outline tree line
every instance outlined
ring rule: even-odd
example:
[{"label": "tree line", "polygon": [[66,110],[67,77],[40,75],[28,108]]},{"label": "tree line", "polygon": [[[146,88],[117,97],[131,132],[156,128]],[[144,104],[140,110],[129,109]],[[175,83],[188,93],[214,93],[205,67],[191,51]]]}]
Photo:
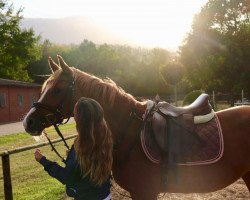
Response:
[{"label": "tree line", "polygon": [[102,78],[108,77],[117,83],[121,87],[127,91],[135,95],[150,95],[159,93],[161,94],[165,94],[169,91],[160,76],[159,71],[159,66],[165,65],[171,58],[172,54],[166,50],[157,48],[153,49],[137,48],[133,48],[129,46],[121,45],[112,45],[106,44],[98,45],[85,39],[80,45],[59,45],[53,44],[46,40],[42,45],[42,58],[32,63],[28,66],[28,72],[33,79],[36,79],[36,75],[47,74],[51,74],[47,61],[49,56],[56,60],[56,55],[60,54],[70,66],[72,66],[86,72]]},{"label": "tree line", "polygon": [[21,30],[19,25],[22,19],[21,14],[22,10],[14,11],[12,6],[5,1],[0,0],[0,77],[20,80],[31,81],[37,79],[37,75],[42,75],[50,73],[47,62],[48,55],[55,59],[57,54],[61,54],[70,65],[102,78],[109,77],[125,90],[135,95],[144,96],[159,94],[164,95],[172,94],[176,87],[178,92],[186,93],[193,90],[200,89],[210,93],[213,90],[234,94],[242,89],[250,94],[250,2],[247,0],[208,0],[201,10],[195,17],[190,31],[177,52],[171,52],[165,49],[158,48],[150,49],[126,46],[127,45],[96,44],[88,40],[83,40],[82,44],[74,45],[62,45],[54,44],[47,40],[41,43],[41,38],[35,35],[32,30]]}]

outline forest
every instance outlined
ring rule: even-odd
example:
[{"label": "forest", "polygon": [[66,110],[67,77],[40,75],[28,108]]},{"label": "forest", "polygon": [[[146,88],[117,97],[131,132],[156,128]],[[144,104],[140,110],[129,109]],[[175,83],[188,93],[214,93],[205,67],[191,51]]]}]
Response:
[{"label": "forest", "polygon": [[171,95],[176,87],[178,92],[184,94],[194,90],[202,90],[210,93],[214,91],[217,93],[228,93],[232,95],[240,92],[243,88],[246,93],[250,94],[250,0],[208,0],[199,13],[198,12],[194,18],[191,29],[176,52],[160,48],[151,48],[133,47],[125,45],[103,44],[97,44],[84,38],[80,44],[62,45],[51,43],[50,41],[35,35],[33,30],[23,30],[19,27],[22,20],[22,9],[15,11],[10,3],[6,0],[0,0],[0,78],[27,81],[33,82],[39,80],[40,75],[48,75],[50,72],[47,61],[49,55],[55,59],[58,54],[62,56],[69,65],[102,78],[109,77],[126,91],[137,96]]}]

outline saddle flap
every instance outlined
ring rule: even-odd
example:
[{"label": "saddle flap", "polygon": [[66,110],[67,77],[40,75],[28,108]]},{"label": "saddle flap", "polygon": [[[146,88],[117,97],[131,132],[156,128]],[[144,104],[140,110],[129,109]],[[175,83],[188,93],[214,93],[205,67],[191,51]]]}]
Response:
[{"label": "saddle flap", "polygon": [[155,112],[153,116],[152,117],[152,130],[156,141],[159,146],[162,150],[165,150],[167,145],[166,146],[167,138],[166,140],[167,134],[167,125],[166,120],[163,116],[156,112]]}]

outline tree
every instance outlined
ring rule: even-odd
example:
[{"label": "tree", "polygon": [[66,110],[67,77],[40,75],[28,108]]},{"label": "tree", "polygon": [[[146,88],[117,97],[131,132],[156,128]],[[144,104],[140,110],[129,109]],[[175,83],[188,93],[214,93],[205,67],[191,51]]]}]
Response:
[{"label": "tree", "polygon": [[173,86],[174,91],[175,101],[176,106],[178,106],[177,99],[178,101],[177,94],[177,85],[179,84],[183,77],[183,68],[182,64],[181,64],[176,61],[171,61],[173,62],[170,62],[166,65],[161,67],[160,69],[160,73],[164,81],[168,86],[169,83],[172,87]]},{"label": "tree", "polygon": [[191,32],[188,35],[183,46],[180,48],[181,52],[180,57],[182,62],[186,69],[186,74],[194,89],[203,89],[209,91],[216,89],[225,92],[231,92],[232,94],[244,87],[250,92],[250,87],[249,83],[250,75],[249,71],[250,69],[250,6],[249,0],[209,0],[198,15],[194,19]]},{"label": "tree", "polygon": [[[52,44],[49,40],[46,40],[40,45],[41,53],[42,54],[40,59],[32,62],[27,66],[27,70],[30,77],[37,82],[42,82],[46,76],[44,78],[41,76],[51,74],[51,70],[48,65],[48,58],[49,56],[56,60],[57,60],[57,55],[67,56],[65,57],[70,58],[71,58],[68,54],[68,52],[74,47],[63,45]],[[71,63],[71,59],[70,62],[68,63]],[[73,63],[71,64],[76,64],[74,63]]]},{"label": "tree", "polygon": [[0,0],[0,78],[7,78],[17,80],[23,80],[27,81],[30,80],[27,71],[27,65],[31,62],[36,60],[40,58],[39,37],[35,36],[33,30],[21,30],[20,26],[19,26],[22,18],[21,14],[22,10],[14,11],[13,5],[8,5],[7,1]]}]

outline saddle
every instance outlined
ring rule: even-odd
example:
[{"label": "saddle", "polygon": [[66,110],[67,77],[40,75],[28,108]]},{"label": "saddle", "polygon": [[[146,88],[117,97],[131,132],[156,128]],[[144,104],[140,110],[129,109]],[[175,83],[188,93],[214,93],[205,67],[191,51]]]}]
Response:
[{"label": "saddle", "polygon": [[209,103],[207,94],[201,94],[191,105],[184,107],[176,107],[166,102],[160,102],[156,105],[160,112],[166,115],[174,117],[179,117],[179,116],[187,114],[192,115],[203,115],[208,114],[210,113],[212,109]]},{"label": "saddle", "polygon": [[184,107],[176,107],[164,101],[148,101],[147,108],[144,116],[143,127],[141,133],[141,142],[143,150],[151,162],[158,164],[163,162],[163,161],[174,164],[202,164],[214,162],[222,156],[223,148],[222,134],[221,133],[218,119],[213,110],[209,102],[208,94],[201,94],[191,105]]}]

